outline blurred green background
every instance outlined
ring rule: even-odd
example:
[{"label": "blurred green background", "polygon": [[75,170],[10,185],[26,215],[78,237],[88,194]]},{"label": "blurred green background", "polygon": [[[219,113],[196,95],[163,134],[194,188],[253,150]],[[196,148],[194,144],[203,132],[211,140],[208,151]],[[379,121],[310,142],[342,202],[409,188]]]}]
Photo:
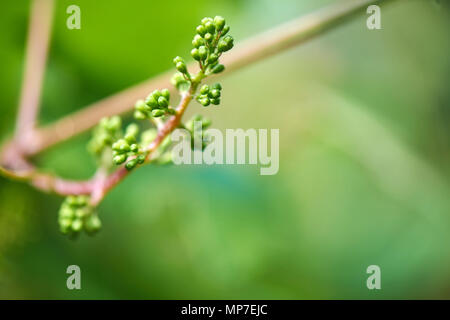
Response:
[{"label": "blurred green background", "polygon": [[[145,167],[129,177],[104,200],[99,209],[104,229],[96,236],[71,241],[58,232],[57,211],[63,199],[40,193],[28,186],[0,178],[0,298],[76,299],[201,299],[450,298],[450,187],[450,109],[449,8],[444,1],[440,7],[430,0],[396,1],[382,8],[382,30],[368,31],[364,15],[310,42],[222,78],[223,104],[218,108],[203,108],[193,103],[188,114],[201,112],[212,119],[215,128],[280,128],[280,171],[275,176],[260,176],[258,166],[199,166]],[[177,55],[188,57],[194,28],[202,17],[219,14],[227,18],[237,42],[285,21],[338,1],[311,0],[157,1],[57,1],[49,61],[43,89],[41,123],[47,123],[99,99],[172,68],[172,58]],[[11,137],[20,91],[29,8],[28,0],[1,3],[0,34],[0,138]],[[87,178],[95,171],[95,164],[84,148],[89,137],[88,132],[35,158],[36,164],[69,178]],[[66,29],[66,7],[72,3],[81,6],[82,30]],[[72,264],[81,266],[82,291],[66,289],[66,267]],[[372,264],[381,266],[381,290],[366,289],[366,267]]]}]

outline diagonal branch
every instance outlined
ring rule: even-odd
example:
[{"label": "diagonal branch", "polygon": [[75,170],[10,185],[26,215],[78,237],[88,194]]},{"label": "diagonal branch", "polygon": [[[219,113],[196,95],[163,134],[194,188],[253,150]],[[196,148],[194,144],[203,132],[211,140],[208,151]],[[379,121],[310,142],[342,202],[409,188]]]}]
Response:
[{"label": "diagonal branch", "polygon": [[15,142],[19,144],[19,148],[24,150],[28,149],[30,144],[33,140],[33,135],[39,110],[40,98],[50,38],[54,1],[52,0],[34,0],[32,3],[26,51],[25,68],[18,114],[16,126],[15,138]]},{"label": "diagonal branch", "polygon": [[[8,170],[0,167],[0,175],[27,181],[38,189],[63,195],[92,194],[92,204],[98,204],[107,192],[121,181],[129,174],[123,166],[108,176],[102,173],[95,175],[92,179],[84,181],[71,181],[40,172],[26,166],[27,162],[22,155],[33,155],[86,130],[97,124],[98,120],[102,117],[123,113],[131,109],[135,101],[154,89],[164,87],[171,87],[169,80],[170,75],[166,73],[152,80],[147,81],[89,106],[52,124],[34,131],[36,144],[28,144],[26,149],[22,149],[22,153],[10,152],[10,157],[25,162],[21,171]],[[349,0],[331,6],[273,29],[249,40],[240,45],[222,60],[227,67],[226,73],[231,72],[287,49],[323,33],[353,16],[367,6],[371,4],[378,4],[389,0]],[[170,119],[158,131],[158,135],[152,144],[148,148],[149,156],[160,144],[178,125],[182,116],[192,97],[192,93],[183,96],[178,109],[178,113]],[[5,151],[11,151],[7,147]],[[39,2],[46,0],[35,0]],[[30,123],[34,125],[34,120]]]},{"label": "diagonal branch", "polygon": [[[226,70],[220,75],[229,73],[295,46],[323,33],[342,23],[352,17],[357,13],[362,13],[364,8],[371,4],[379,4],[389,0],[350,0],[342,2],[342,1],[318,11],[279,26],[252,38],[235,47],[223,60]],[[40,129],[36,133],[37,144],[27,150],[27,155],[34,155],[54,145],[66,140],[95,126],[102,117],[125,113],[132,109],[136,100],[146,95],[154,89],[165,87],[171,88],[170,83],[171,72],[156,77],[92,104],[83,109],[65,117],[54,123]],[[192,71],[194,63],[189,67]]]}]

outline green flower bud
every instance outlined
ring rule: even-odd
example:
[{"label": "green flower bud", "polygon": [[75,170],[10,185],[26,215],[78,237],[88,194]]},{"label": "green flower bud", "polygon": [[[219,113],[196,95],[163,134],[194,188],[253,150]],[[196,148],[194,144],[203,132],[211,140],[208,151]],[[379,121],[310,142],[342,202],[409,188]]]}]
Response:
[{"label": "green flower bud", "polygon": [[221,72],[225,69],[224,65],[220,64],[217,64],[211,71],[216,74]]},{"label": "green flower bud", "polygon": [[213,20],[213,19],[209,17],[206,17],[202,19],[201,22],[204,27],[206,24],[206,23],[211,22],[212,24]]},{"label": "green flower bud", "polygon": [[140,111],[143,112],[151,111],[151,109],[145,104],[144,100],[138,100],[135,105],[135,109]]},{"label": "green flower bud", "polygon": [[214,20],[214,24],[217,30],[220,31],[224,28],[225,24],[225,19],[223,17],[219,16],[215,16]]},{"label": "green flower bud", "polygon": [[216,89],[212,89],[210,92],[210,97],[213,98],[219,98],[221,94],[220,91],[221,90]]},{"label": "green flower bud", "polygon": [[198,48],[199,52],[200,58],[202,61],[206,59],[207,57],[207,50],[205,46],[201,46]]},{"label": "green flower bud", "polygon": [[129,161],[128,161],[125,166],[125,167],[127,170],[131,170],[135,168],[138,163],[138,160],[137,159],[133,159]]},{"label": "green flower bud", "polygon": [[230,50],[234,45],[234,41],[232,37],[228,35],[227,35],[219,41],[218,46],[218,51],[221,52],[225,52]]},{"label": "green flower bud", "polygon": [[173,59],[173,63],[176,64],[180,62],[184,62],[183,58],[179,56],[178,56]]},{"label": "green flower bud", "polygon": [[129,145],[130,143],[130,145],[135,143],[136,141],[136,137],[134,135],[130,134],[126,134],[124,137],[124,138]]},{"label": "green flower bud", "polygon": [[223,29],[221,34],[222,36],[227,34],[229,32],[230,28],[227,24]]},{"label": "green flower bud", "polygon": [[[215,33],[215,29],[216,29],[214,24],[213,21],[207,21],[204,25],[208,33],[213,34]],[[205,34],[205,38],[206,40],[206,36]]]},{"label": "green flower bud", "polygon": [[140,155],[136,158],[138,163],[139,164],[143,164],[145,161],[145,155]]},{"label": "green flower bud", "polygon": [[205,85],[202,86],[200,90],[200,93],[204,95],[205,95],[206,93],[207,95],[210,90],[209,86],[205,84]]},{"label": "green flower bud", "polygon": [[87,209],[85,208],[80,208],[75,210],[75,214],[76,218],[80,218],[80,219],[88,215],[89,213]]},{"label": "green flower bud", "polygon": [[101,221],[96,214],[92,214],[94,215],[89,216],[86,220],[85,228],[87,232],[92,233],[93,233],[101,229],[102,223],[101,225]]},{"label": "green flower bud", "polygon": [[107,126],[107,130],[111,131],[115,131],[120,129],[122,122],[121,118],[118,116],[113,116],[109,121]]},{"label": "green flower bud", "polygon": [[159,107],[164,108],[166,108],[168,106],[168,102],[166,98],[164,96],[160,96],[158,99],[158,103]]},{"label": "green flower bud", "polygon": [[176,69],[180,72],[184,74],[188,73],[187,72],[187,67],[185,63],[183,62],[180,62],[176,63]]},{"label": "green flower bud", "polygon": [[212,88],[215,89],[220,90],[218,91],[222,90],[222,85],[221,87],[220,83],[216,83],[212,85]]},{"label": "green flower bud", "polygon": [[132,144],[130,147],[131,152],[136,153],[139,151],[139,146],[136,144]]},{"label": "green flower bud", "polygon": [[[112,145],[112,148],[113,150],[119,152],[117,153],[121,153],[129,151],[129,147],[127,142],[123,139],[120,139]],[[127,147],[128,145],[128,149],[127,151]]]},{"label": "green flower bud", "polygon": [[142,112],[138,110],[137,109],[134,113],[134,118],[138,120],[143,120],[147,118],[148,117],[147,114]]},{"label": "green flower bud", "polygon": [[81,195],[77,197],[76,196],[77,205],[80,206],[84,206],[88,204],[88,199],[89,201],[88,197],[84,196],[85,195]]},{"label": "green flower bud", "polygon": [[205,98],[201,98],[199,101],[202,105],[206,107],[207,106],[210,104],[210,99],[206,97]]},{"label": "green flower bud", "polygon": [[139,132],[139,126],[137,124],[133,123],[132,123],[128,125],[125,131],[127,136],[128,135],[137,136]]},{"label": "green flower bud", "polygon": [[170,91],[166,88],[161,90],[161,94],[168,102],[170,99]]},{"label": "green flower bud", "polygon": [[213,53],[214,54],[210,54],[210,56],[208,58],[208,63],[213,64],[211,63],[215,63],[219,59],[218,55]]},{"label": "green flower bud", "polygon": [[198,34],[196,35],[195,36],[192,42],[192,43],[195,48],[197,48],[202,45],[204,45],[205,41],[205,39],[204,39]]},{"label": "green flower bud", "polygon": [[213,35],[210,33],[206,33],[204,37],[205,39],[208,43],[212,42],[213,38]]},{"label": "green flower bud", "polygon": [[152,116],[156,118],[159,117],[163,116],[165,114],[164,110],[158,109],[156,109],[152,111]]},{"label": "green flower bud", "polygon": [[195,48],[191,50],[191,55],[195,60],[200,61],[200,57],[199,50],[196,48]]},{"label": "green flower bud", "polygon": [[201,36],[202,36],[207,32],[206,28],[202,25],[200,25],[196,28],[196,32]]},{"label": "green flower bud", "polygon": [[[150,107],[150,108],[154,108],[158,106],[157,99],[154,95],[154,94],[150,93],[152,94],[148,95],[145,101],[146,105]],[[143,110],[138,109],[138,110],[143,112],[146,111],[151,111],[147,109]]]},{"label": "green flower bud", "polygon": [[116,155],[113,159],[114,164],[119,165],[125,162],[127,158],[128,157],[124,154],[120,154],[122,155]]},{"label": "green flower bud", "polygon": [[213,98],[215,99],[211,99],[211,103],[215,105],[219,105],[220,103],[220,98]]},{"label": "green flower bud", "polygon": [[72,224],[72,220],[68,219],[61,219],[59,222],[60,230],[63,234],[67,234],[70,230],[71,224]]},{"label": "green flower bud", "polygon": [[99,125],[100,127],[106,130],[108,126],[109,120],[107,117],[104,117],[100,120]]},{"label": "green flower bud", "polygon": [[74,218],[75,214],[74,210],[70,209],[70,207],[68,207],[62,206],[59,212],[59,217],[63,219],[70,219]]},{"label": "green flower bud", "polygon": [[76,219],[72,222],[71,227],[71,228],[74,232],[78,232],[82,230],[83,225],[83,221],[80,219]]},{"label": "green flower bud", "polygon": [[70,207],[74,207],[76,206],[78,202],[76,197],[74,196],[69,196],[66,198],[66,202]]}]

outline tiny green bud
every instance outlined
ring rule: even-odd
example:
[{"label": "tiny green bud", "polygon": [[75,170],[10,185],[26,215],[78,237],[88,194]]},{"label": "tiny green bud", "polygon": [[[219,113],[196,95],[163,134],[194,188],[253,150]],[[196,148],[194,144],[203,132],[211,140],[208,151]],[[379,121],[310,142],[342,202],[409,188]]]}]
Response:
[{"label": "tiny green bud", "polygon": [[220,83],[216,83],[212,85],[212,88],[215,89],[220,90],[218,91],[222,90],[222,85],[221,87]]},{"label": "tiny green bud", "polygon": [[134,113],[134,118],[138,120],[143,120],[147,118],[147,115],[144,113],[138,110],[137,109]]},{"label": "tiny green bud", "polygon": [[227,34],[229,32],[230,28],[227,24],[225,27],[224,25],[224,27],[221,34],[222,34],[222,36]]},{"label": "tiny green bud", "polygon": [[112,149],[119,152],[120,153],[128,152],[130,149],[129,144],[124,139],[120,139],[112,145]]},{"label": "tiny green bud", "polygon": [[70,196],[66,198],[66,202],[69,206],[73,207],[77,205],[77,198],[74,196]]},{"label": "tiny green bud", "polygon": [[201,36],[202,36],[207,32],[206,28],[202,25],[200,25],[196,28],[196,32]]},{"label": "tiny green bud", "polygon": [[[213,34],[214,34],[215,30],[215,26],[213,22],[211,21],[207,21],[204,25],[208,33]],[[205,38],[206,40],[206,36],[205,34]]]},{"label": "tiny green bud", "polygon": [[199,53],[201,60],[205,60],[207,56],[207,50],[205,46],[200,46],[198,50],[199,50]]},{"label": "tiny green bud", "polygon": [[215,16],[214,20],[214,24],[217,30],[220,31],[224,28],[225,24],[225,19],[223,17],[219,16]]},{"label": "tiny green bud", "polygon": [[136,144],[132,144],[130,147],[131,152],[137,153],[139,150],[139,146]]},{"label": "tiny green bud", "polygon": [[205,39],[208,43],[212,42],[213,38],[213,35],[210,33],[206,33],[204,37]]},{"label": "tiny green bud", "polygon": [[168,106],[168,102],[166,98],[164,96],[160,96],[158,99],[158,103],[159,107],[164,108],[166,108]]},{"label": "tiny green bud", "polygon": [[147,105],[146,105],[144,100],[138,100],[135,105],[135,109],[138,110],[142,112],[150,111],[150,110]]},{"label": "tiny green bud", "polygon": [[99,126],[103,128],[103,129],[107,129],[109,121],[110,120],[106,117],[104,117],[100,120],[99,125]]},{"label": "tiny green bud", "polygon": [[161,95],[169,101],[170,99],[170,91],[166,88],[161,90]]},{"label": "tiny green bud", "polygon": [[180,72],[184,74],[188,73],[187,72],[187,68],[185,63],[183,62],[177,62],[176,65],[176,69]]},{"label": "tiny green bud", "polygon": [[152,116],[158,118],[156,117],[160,117],[164,115],[165,114],[164,110],[158,109],[156,109],[152,111]]},{"label": "tiny green bud", "polygon": [[199,50],[196,48],[195,48],[191,50],[191,55],[195,60],[200,61],[201,58],[200,57]]},{"label": "tiny green bud", "polygon": [[122,121],[120,117],[118,116],[113,116],[109,121],[107,127],[108,130],[111,131],[119,130],[121,126]]},{"label": "tiny green bud", "polygon": [[200,90],[200,93],[204,95],[208,93],[210,90],[209,86],[205,84],[205,85],[202,86]]},{"label": "tiny green bud", "polygon": [[137,159],[133,159],[129,161],[128,161],[125,166],[125,167],[127,170],[131,170],[136,167],[137,163],[138,165],[138,161]]},{"label": "tiny green bud", "polygon": [[213,22],[212,18],[208,17],[206,17],[201,20],[202,25],[204,25],[205,27],[206,23],[211,22],[211,23]]},{"label": "tiny green bud", "polygon": [[133,123],[132,123],[128,125],[126,129],[126,134],[129,135],[137,136],[137,135],[139,132],[139,126],[137,124]]},{"label": "tiny green bud", "polygon": [[92,233],[97,231],[101,229],[101,221],[95,213],[94,215],[92,215],[86,220],[86,224],[85,227],[87,232]]},{"label": "tiny green bud", "polygon": [[220,91],[221,90],[216,89],[212,89],[210,92],[210,96],[213,98],[219,98],[221,94]]},{"label": "tiny green bud", "polygon": [[205,40],[198,34],[196,35],[195,36],[192,42],[192,43],[195,48],[197,48],[205,43]]},{"label": "tiny green bud", "polygon": [[82,227],[83,227],[83,223],[81,219],[75,219],[72,223],[71,225],[71,229],[75,232],[77,232],[81,231]]},{"label": "tiny green bud", "polygon": [[139,164],[143,164],[145,161],[145,155],[140,155],[136,158],[138,163]]},{"label": "tiny green bud", "polygon": [[62,207],[59,213],[59,217],[65,219],[71,219],[73,218],[75,214],[74,210],[71,209],[67,207]]},{"label": "tiny green bud", "polygon": [[215,105],[219,105],[220,103],[220,98],[213,98],[215,99],[211,99],[211,103]]},{"label": "tiny green bud", "polygon": [[128,134],[125,135],[124,138],[128,144],[132,144],[136,142],[136,136],[128,133]]},{"label": "tiny green bud", "polygon": [[207,106],[210,104],[210,99],[207,97],[200,99],[199,101],[202,105],[206,107]]},{"label": "tiny green bud", "polygon": [[173,60],[174,64],[177,64],[179,62],[184,62],[183,58],[179,56],[175,57]]},{"label": "tiny green bud", "polygon": [[72,220],[68,219],[61,219],[59,222],[60,227],[60,231],[64,234],[66,234],[68,233],[72,223]]},{"label": "tiny green bud", "polygon": [[219,59],[218,55],[213,53],[214,54],[210,54],[210,56],[208,58],[208,63],[210,63],[211,64],[215,62]]},{"label": "tiny green bud", "polygon": [[[145,101],[146,105],[147,105],[152,108],[157,107],[158,103],[157,104],[157,100],[154,94],[152,93],[149,95],[148,95]],[[137,109],[140,111],[151,111],[147,109],[145,110],[143,110]]]},{"label": "tiny green bud", "polygon": [[217,64],[211,71],[216,74],[221,72],[225,69],[224,65],[220,64]]},{"label": "tiny green bud", "polygon": [[127,158],[125,154],[120,154],[122,155],[118,155],[114,156],[113,161],[116,165],[119,165],[125,162]]},{"label": "tiny green bud", "polygon": [[75,210],[75,215],[76,217],[81,219],[82,218],[88,215],[88,210],[87,212],[86,208],[80,208]]},{"label": "tiny green bud", "polygon": [[81,195],[76,198],[77,204],[79,206],[83,206],[87,205],[88,201],[88,198],[86,196],[82,195]]},{"label": "tiny green bud", "polygon": [[228,35],[227,35],[219,41],[218,46],[218,51],[221,52],[225,52],[230,50],[234,45],[234,41],[232,37]]}]

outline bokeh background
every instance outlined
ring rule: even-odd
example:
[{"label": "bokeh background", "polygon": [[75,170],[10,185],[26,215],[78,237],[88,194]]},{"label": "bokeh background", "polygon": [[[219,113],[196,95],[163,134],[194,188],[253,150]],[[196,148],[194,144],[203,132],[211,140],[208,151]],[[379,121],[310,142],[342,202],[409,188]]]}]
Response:
[{"label": "bokeh background", "polygon": [[[74,299],[251,299],[450,298],[450,206],[449,177],[450,109],[449,8],[446,1],[397,1],[382,8],[382,30],[368,31],[364,15],[307,43],[223,78],[223,104],[218,108],[204,108],[192,103],[189,114],[200,112],[212,119],[215,128],[280,128],[280,171],[275,176],[260,176],[258,166],[148,166],[129,176],[98,208],[104,227],[98,235],[71,241],[59,233],[56,218],[62,198],[37,192],[28,186],[0,178],[0,298]],[[154,1],[59,0],[56,7],[48,66],[43,89],[41,123],[48,123],[99,99],[172,68],[172,56],[181,55],[188,57],[194,28],[202,17],[219,14],[227,18],[237,42],[285,21],[292,19],[337,1],[314,0]],[[11,137],[19,98],[30,1],[21,0],[1,3],[0,24],[0,138]],[[85,147],[90,135],[85,133],[33,159],[39,166],[69,178],[88,178],[96,168]],[[66,287],[66,267],[72,264],[81,266],[82,290],[69,291]],[[381,266],[382,289],[370,291],[366,288],[366,267],[372,264]],[[71,4],[81,6],[82,30],[66,29],[66,7]]]}]

